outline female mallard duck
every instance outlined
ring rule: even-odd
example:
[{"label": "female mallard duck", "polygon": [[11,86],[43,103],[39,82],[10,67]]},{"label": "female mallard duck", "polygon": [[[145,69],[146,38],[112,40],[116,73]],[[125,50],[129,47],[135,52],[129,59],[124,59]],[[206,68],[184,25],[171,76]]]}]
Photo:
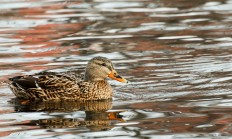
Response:
[{"label": "female mallard duck", "polygon": [[120,76],[115,70],[111,61],[104,57],[95,57],[89,61],[86,67],[84,79],[82,79],[77,75],[71,72],[64,74],[55,74],[39,75],[17,76],[10,79],[9,87],[17,98],[25,100],[45,101],[54,100],[60,101],[63,100],[71,100],[84,101],[97,100],[112,99],[112,89],[110,85],[106,80],[107,77],[111,78],[120,82],[127,82],[127,80]]}]

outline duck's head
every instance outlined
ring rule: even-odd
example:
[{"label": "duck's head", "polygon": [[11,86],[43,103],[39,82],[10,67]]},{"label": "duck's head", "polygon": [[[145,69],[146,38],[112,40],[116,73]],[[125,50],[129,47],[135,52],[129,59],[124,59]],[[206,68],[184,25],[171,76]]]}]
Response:
[{"label": "duck's head", "polygon": [[85,80],[88,81],[95,81],[104,80],[108,77],[112,79],[117,80],[117,81],[126,83],[128,81],[125,79],[117,73],[113,66],[112,62],[108,59],[104,57],[99,57],[101,56],[93,58],[89,61],[86,67],[85,74]]}]

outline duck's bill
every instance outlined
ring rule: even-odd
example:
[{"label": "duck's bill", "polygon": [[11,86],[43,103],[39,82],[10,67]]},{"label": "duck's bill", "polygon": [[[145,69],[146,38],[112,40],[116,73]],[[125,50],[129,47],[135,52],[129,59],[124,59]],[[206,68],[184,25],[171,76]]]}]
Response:
[{"label": "duck's bill", "polygon": [[119,75],[114,69],[112,72],[108,74],[108,77],[114,80],[116,80],[120,82],[127,83],[128,81],[124,78]]}]

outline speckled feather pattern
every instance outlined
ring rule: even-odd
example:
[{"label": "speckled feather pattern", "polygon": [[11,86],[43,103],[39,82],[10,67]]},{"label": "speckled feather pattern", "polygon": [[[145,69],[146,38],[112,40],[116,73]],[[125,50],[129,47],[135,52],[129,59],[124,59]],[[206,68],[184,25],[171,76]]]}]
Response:
[{"label": "speckled feather pattern", "polygon": [[[68,74],[54,75],[43,75],[38,77],[35,81],[38,87],[34,88],[30,88],[26,89],[21,87],[13,82],[9,85],[11,90],[15,95],[16,97],[24,99],[35,100],[45,101],[52,100],[76,100],[80,101],[97,100],[108,99],[112,98],[112,89],[108,82],[104,80],[100,81],[92,82],[86,82],[81,79],[82,78],[77,78],[78,76],[73,73],[69,72]],[[27,78],[27,76],[23,76],[19,78]]]},{"label": "speckled feather pattern", "polygon": [[48,101],[52,100],[57,101],[65,100],[80,101],[90,101],[111,99],[113,90],[110,85],[105,78],[111,78],[119,81],[121,80],[125,82],[127,80],[122,80],[122,77],[118,75],[113,66],[112,62],[108,59],[104,57],[99,56],[91,59],[86,66],[85,75],[79,74],[75,72],[58,73],[50,72],[44,72],[33,75],[22,76],[18,76],[8,79],[10,80],[9,85],[10,88],[17,98],[29,100]]}]

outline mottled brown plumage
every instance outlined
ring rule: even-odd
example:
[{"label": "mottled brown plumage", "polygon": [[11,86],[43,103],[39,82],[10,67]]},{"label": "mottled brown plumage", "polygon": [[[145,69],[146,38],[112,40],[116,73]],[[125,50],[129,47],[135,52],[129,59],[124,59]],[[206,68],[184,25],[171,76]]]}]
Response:
[{"label": "mottled brown plumage", "polygon": [[9,87],[17,98],[29,100],[33,100],[46,101],[53,100],[57,101],[64,100],[71,100],[84,101],[97,100],[112,99],[112,89],[110,85],[106,80],[107,76],[115,80],[122,82],[127,82],[123,77],[119,76],[117,72],[114,69],[113,65],[110,60],[104,57],[95,57],[89,61],[86,67],[85,74],[83,78],[79,76],[72,72],[67,73],[38,75],[18,76],[11,78],[10,79]]}]

